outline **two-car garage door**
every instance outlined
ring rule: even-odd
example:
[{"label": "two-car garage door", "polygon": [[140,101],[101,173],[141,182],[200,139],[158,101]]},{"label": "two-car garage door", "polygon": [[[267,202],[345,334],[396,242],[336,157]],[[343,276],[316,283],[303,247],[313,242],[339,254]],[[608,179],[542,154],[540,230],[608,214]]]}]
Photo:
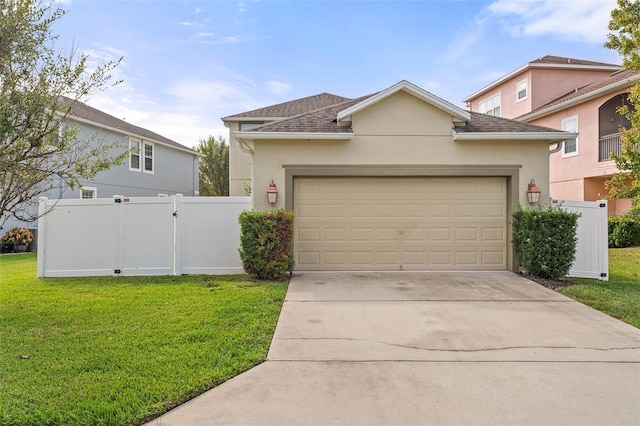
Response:
[{"label": "two-car garage door", "polygon": [[507,214],[506,177],[457,177],[445,178],[423,177],[355,177],[315,178],[295,177],[294,183],[295,239],[295,269],[300,270],[503,270],[507,268]]}]

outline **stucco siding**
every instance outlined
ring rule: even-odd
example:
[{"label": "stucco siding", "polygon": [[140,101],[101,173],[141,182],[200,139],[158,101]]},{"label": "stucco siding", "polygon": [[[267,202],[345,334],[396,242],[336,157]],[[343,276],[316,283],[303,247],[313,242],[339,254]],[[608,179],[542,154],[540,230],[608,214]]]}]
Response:
[{"label": "stucco siding", "polygon": [[[525,141],[500,141],[484,142],[478,141],[454,142],[451,136],[412,136],[390,135],[388,136],[356,136],[350,141],[259,141],[255,143],[254,198],[254,208],[261,210],[269,210],[273,207],[266,202],[266,191],[272,179],[277,185],[279,193],[277,207],[284,207],[285,191],[285,165],[338,165],[353,166],[376,165],[457,166],[491,165],[502,164],[519,165],[519,202],[525,204],[527,184],[531,179],[535,179],[538,186],[542,191],[542,200],[549,198],[548,181],[548,147],[546,143]],[[447,175],[445,167],[442,175]]]},{"label": "stucco siding", "polygon": [[570,92],[571,91],[609,76],[613,72],[610,70],[602,70],[604,71],[591,70],[541,69],[532,69],[531,86],[531,93],[532,97],[531,110],[536,109]]},{"label": "stucco siding", "polygon": [[246,188],[250,188],[251,182],[251,167],[252,159],[250,154],[241,150],[237,141],[233,136],[233,132],[239,131],[239,122],[225,122],[230,131],[229,150],[229,188],[230,196],[246,196]]},{"label": "stucco siding", "polygon": [[553,184],[551,194],[553,198],[565,198],[565,194],[571,194],[573,200],[584,200],[584,190],[577,191],[571,187],[559,192],[561,187],[568,182],[593,177],[610,176],[618,171],[613,161],[599,162],[599,108],[608,100],[626,91],[622,90],[557,112],[530,122],[532,124],[561,129],[563,120],[572,117],[578,117],[578,154],[574,156],[563,156],[562,151],[550,155],[550,182]]},{"label": "stucco siding", "polygon": [[441,135],[450,137],[452,126],[451,115],[405,92],[401,91],[361,111],[353,116],[352,128],[355,135],[374,135],[378,136],[399,135]]}]

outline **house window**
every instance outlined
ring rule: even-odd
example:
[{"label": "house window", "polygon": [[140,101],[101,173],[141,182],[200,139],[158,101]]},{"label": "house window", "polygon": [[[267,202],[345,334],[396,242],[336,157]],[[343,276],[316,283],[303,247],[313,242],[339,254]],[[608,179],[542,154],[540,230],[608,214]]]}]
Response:
[{"label": "house window", "polygon": [[83,199],[93,199],[97,198],[97,188],[93,187],[82,187],[80,190],[80,198]]},{"label": "house window", "polygon": [[516,88],[516,92],[517,102],[523,101],[524,100],[528,98],[528,79],[525,79],[517,83]]},{"label": "house window", "polygon": [[263,124],[265,123],[262,121],[258,122],[244,122],[240,123],[240,131],[245,131],[250,130]]},{"label": "house window", "polygon": [[[564,142],[563,147],[563,157],[569,157],[578,155],[578,137],[574,140],[568,140]],[[574,116],[562,120],[562,130],[573,133],[578,133],[578,116]]]},{"label": "house window", "polygon": [[500,116],[501,96],[500,92],[499,93],[479,103],[479,112],[494,116]]},{"label": "house window", "polygon": [[141,147],[142,141],[137,139],[129,139],[130,164],[129,165],[130,170],[140,171],[141,167],[140,162]]},{"label": "house window", "polygon": [[154,173],[154,145],[146,142],[144,144],[144,172],[149,173]]}]

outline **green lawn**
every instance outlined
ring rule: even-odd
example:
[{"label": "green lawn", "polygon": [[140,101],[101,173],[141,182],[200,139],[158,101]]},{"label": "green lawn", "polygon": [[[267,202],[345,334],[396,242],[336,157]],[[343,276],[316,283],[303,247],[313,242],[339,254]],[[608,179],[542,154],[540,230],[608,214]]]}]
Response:
[{"label": "green lawn", "polygon": [[640,247],[631,247],[633,248],[615,249],[609,249],[609,268],[610,276],[608,282],[588,279],[570,279],[575,285],[558,289],[562,294],[630,324],[640,329]]},{"label": "green lawn", "polygon": [[36,279],[36,258],[34,254],[0,256],[0,425],[117,425],[140,424],[265,360],[286,290],[286,283],[249,283],[244,276],[122,277]]}]

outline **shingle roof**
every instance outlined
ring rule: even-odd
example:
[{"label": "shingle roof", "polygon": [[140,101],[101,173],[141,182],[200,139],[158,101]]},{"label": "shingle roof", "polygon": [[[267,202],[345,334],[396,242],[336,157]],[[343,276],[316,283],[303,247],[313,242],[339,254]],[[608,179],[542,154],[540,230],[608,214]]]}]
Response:
[{"label": "shingle roof", "polygon": [[[640,73],[630,70],[622,70],[615,72],[603,79],[594,82],[579,88],[577,88],[566,94],[520,117],[527,117],[528,116],[560,104],[607,87],[639,75]],[[629,82],[629,86],[635,83]],[[516,119],[521,119],[518,116]]]},{"label": "shingle roof", "polygon": [[328,93],[319,94],[278,104],[221,118],[223,121],[241,118],[277,118],[292,117],[307,112],[312,111],[342,102],[350,100],[351,99]]},{"label": "shingle roof", "polygon": [[597,66],[614,67],[618,67],[618,65],[614,64],[599,62],[578,59],[563,57],[548,55],[530,62],[528,63],[532,64],[546,64],[569,65],[576,65]]},{"label": "shingle roof", "polygon": [[341,111],[346,109],[374,95],[369,95],[355,99],[343,101],[329,106],[270,123],[254,128],[250,131],[261,132],[300,132],[323,133],[352,133],[351,126],[339,126],[337,123],[337,114]]},{"label": "shingle roof", "polygon": [[[248,132],[257,134],[264,133],[332,133],[343,134],[352,132],[352,128],[348,126],[339,126],[337,122],[337,114],[375,95],[375,93],[355,99],[348,100],[315,110],[253,128]],[[454,127],[457,133],[505,133],[558,132],[558,130],[529,124],[513,120],[471,112],[470,119],[466,124]]]},{"label": "shingle roof", "polygon": [[509,119],[492,116],[476,112],[471,112],[471,119],[463,126],[456,126],[454,130],[458,133],[531,133],[558,132],[559,130],[541,126],[533,125]]},{"label": "shingle roof", "polygon": [[92,122],[99,126],[104,126],[119,130],[148,140],[177,148],[184,151],[185,150],[197,154],[197,151],[191,149],[181,144],[149,130],[129,123],[124,121],[83,103],[66,98],[61,98],[61,102],[67,107],[70,107],[69,114],[71,117],[75,117]]}]

